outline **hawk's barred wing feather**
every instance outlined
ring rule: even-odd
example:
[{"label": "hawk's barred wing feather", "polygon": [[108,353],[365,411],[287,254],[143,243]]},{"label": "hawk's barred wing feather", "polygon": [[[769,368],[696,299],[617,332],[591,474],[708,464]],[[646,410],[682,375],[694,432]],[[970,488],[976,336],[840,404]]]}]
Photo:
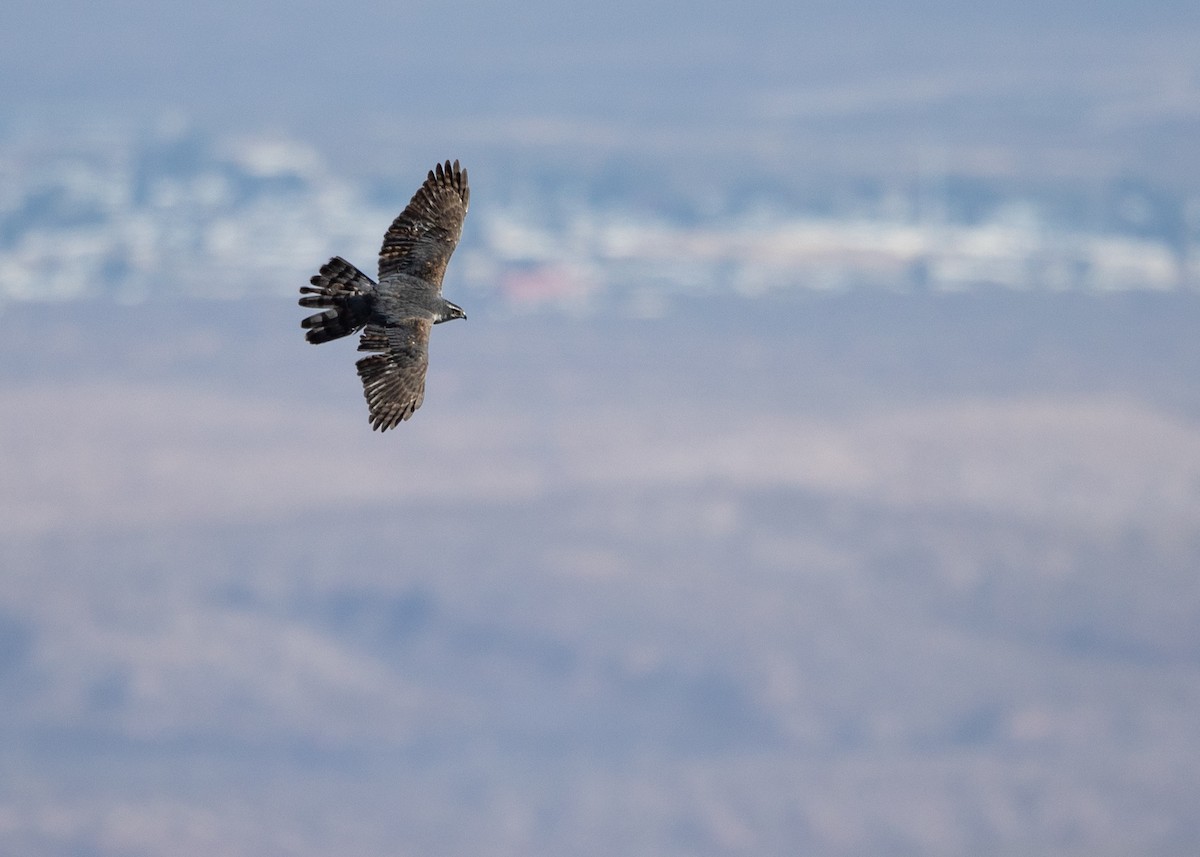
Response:
[{"label": "hawk's barred wing feather", "polygon": [[470,194],[467,171],[456,161],[437,164],[401,214],[397,216],[385,236],[379,258],[379,276],[381,280],[393,274],[405,274],[433,283],[439,288],[450,257],[458,242],[468,207]]},{"label": "hawk's barred wing feather", "polygon": [[428,360],[428,345],[432,322],[425,319],[411,318],[393,326],[368,325],[363,332],[358,351],[378,352],[357,361],[358,374],[362,380],[373,429],[386,430],[411,417],[423,401]]}]

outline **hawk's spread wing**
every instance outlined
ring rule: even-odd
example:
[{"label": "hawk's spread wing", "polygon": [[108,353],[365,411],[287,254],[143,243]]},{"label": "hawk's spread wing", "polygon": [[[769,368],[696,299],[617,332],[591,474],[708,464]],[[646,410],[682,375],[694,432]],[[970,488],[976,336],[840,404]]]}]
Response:
[{"label": "hawk's spread wing", "polygon": [[432,322],[426,319],[410,318],[386,327],[368,325],[364,330],[357,350],[379,352],[359,360],[356,364],[369,408],[372,427],[377,430],[389,429],[410,418],[423,401],[426,373],[428,365],[428,345]]},{"label": "hawk's spread wing", "polygon": [[381,280],[392,274],[405,274],[425,280],[439,287],[449,259],[459,240],[469,201],[468,175],[457,161],[437,165],[403,211],[394,221],[385,236],[380,253],[379,276]]}]

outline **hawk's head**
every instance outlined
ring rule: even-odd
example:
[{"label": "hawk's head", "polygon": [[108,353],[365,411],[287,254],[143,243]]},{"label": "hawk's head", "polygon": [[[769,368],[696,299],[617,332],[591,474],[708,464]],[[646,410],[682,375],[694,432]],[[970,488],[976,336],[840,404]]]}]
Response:
[{"label": "hawk's head", "polygon": [[449,301],[443,300],[443,305],[439,313],[434,317],[434,324],[459,318],[466,319],[466,314],[462,308]]}]

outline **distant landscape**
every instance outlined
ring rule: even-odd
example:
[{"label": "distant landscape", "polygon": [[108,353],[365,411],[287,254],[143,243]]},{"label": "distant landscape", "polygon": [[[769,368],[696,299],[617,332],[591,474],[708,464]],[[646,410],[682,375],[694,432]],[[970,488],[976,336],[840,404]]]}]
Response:
[{"label": "distant landscape", "polygon": [[[493,152],[467,164],[478,192],[449,283],[479,303],[517,310],[615,311],[634,316],[659,316],[681,299],[866,288],[905,292],[953,292],[992,288],[1026,291],[1200,290],[1200,191],[1143,175],[1101,172],[1056,180],[955,171],[932,151],[896,169],[822,174],[809,164],[752,159],[729,176],[727,159],[710,153],[699,174],[626,146],[612,148],[598,160],[541,156],[537,145]],[[311,141],[279,135],[208,135],[178,117],[146,126],[78,127],[65,142],[50,126],[27,123],[0,140],[0,173],[6,188],[0,203],[0,301],[111,300],[126,304],[154,298],[257,297],[291,292],[319,261],[339,253],[370,269],[382,233],[433,163],[390,164],[385,174],[338,170]]]},{"label": "distant landscape", "polygon": [[[0,854],[27,857],[626,857],[1130,857],[1195,857],[1200,844],[1200,146],[1200,6],[1192,0],[673,2],[527,3],[220,0],[188,5],[12,0],[0,32],[0,826]],[[436,161],[450,158],[469,168],[472,207],[444,289],[469,317],[434,329],[426,401],[412,420],[385,434],[370,432],[351,339],[312,348],[303,340],[296,290],[335,253],[373,274],[382,233]]]},{"label": "distant landscape", "polygon": [[10,306],[3,318],[0,510],[3,575],[0,675],[5,694],[0,829],[16,853],[330,854],[478,853],[1105,853],[1184,854],[1195,840],[1200,688],[1200,397],[1193,382],[1200,303],[1193,295],[881,295],[872,292],[695,302],[659,319],[486,311],[435,331],[428,399],[414,420],[384,437],[368,431],[350,346],[303,344],[291,299]]}]

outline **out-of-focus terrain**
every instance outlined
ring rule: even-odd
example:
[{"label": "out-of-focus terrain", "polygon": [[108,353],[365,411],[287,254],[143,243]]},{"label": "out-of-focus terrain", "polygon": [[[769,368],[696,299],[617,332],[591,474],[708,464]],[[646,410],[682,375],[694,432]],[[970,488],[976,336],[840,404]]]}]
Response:
[{"label": "out-of-focus terrain", "polygon": [[369,432],[349,343],[306,346],[290,300],[10,307],[0,354],[0,685],[4,689],[0,834],[20,854],[624,853],[1184,853],[1195,840],[1200,687],[1200,398],[1193,383],[1200,304],[1189,294],[896,296],[857,291],[837,296],[686,303],[663,319],[484,313],[435,330],[427,402],[412,421],[385,435]]}]

